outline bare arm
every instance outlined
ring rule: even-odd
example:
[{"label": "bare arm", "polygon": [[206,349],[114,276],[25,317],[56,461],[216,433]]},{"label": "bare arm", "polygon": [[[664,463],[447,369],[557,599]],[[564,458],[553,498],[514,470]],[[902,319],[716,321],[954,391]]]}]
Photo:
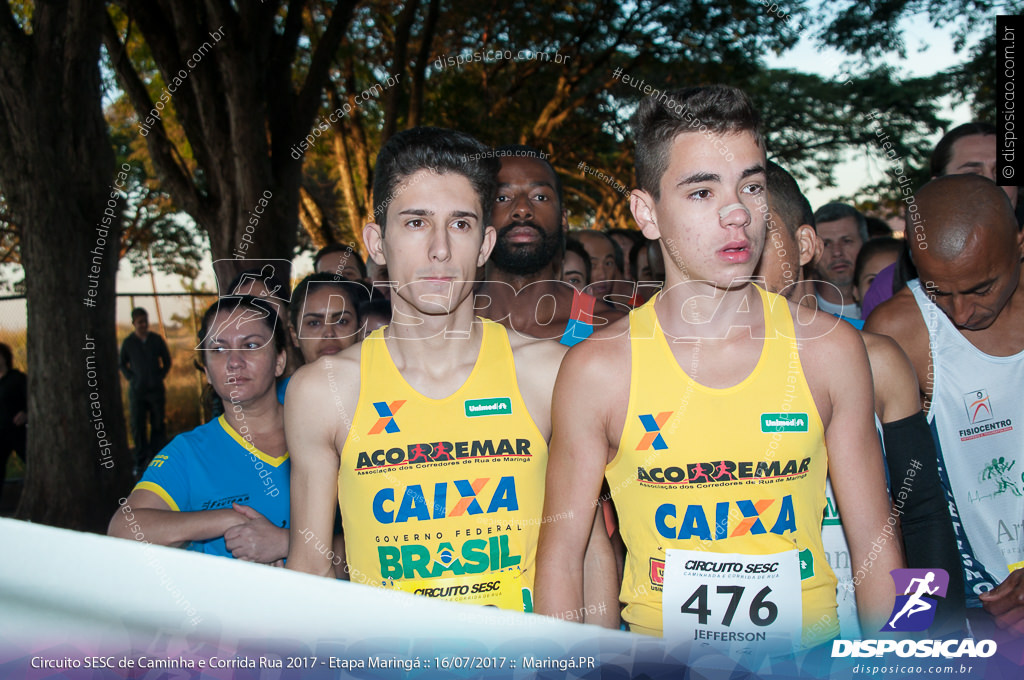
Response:
[{"label": "bare arm", "polygon": [[345,548],[344,535],[339,533],[334,535],[333,542],[333,549],[335,556],[333,561],[334,565],[334,574],[337,579],[349,580]]},{"label": "bare arm", "polygon": [[236,559],[266,564],[272,564],[285,558],[288,552],[289,530],[274,525],[262,514],[249,506],[233,503],[233,509],[243,516],[245,521],[228,529],[224,535],[226,547]]},{"label": "bare arm", "polygon": [[159,545],[178,547],[190,541],[220,538],[232,527],[247,522],[246,517],[232,509],[226,509],[184,512],[174,510],[156,493],[143,489],[136,489],[128,496],[127,502],[116,511],[110,521],[107,532],[108,536],[144,541]]},{"label": "bare arm", "polygon": [[912,416],[921,410],[920,391],[915,371],[909,359],[898,343],[888,336],[865,332],[861,334],[867,349],[874,389],[875,403],[875,411],[882,424],[896,421]]},{"label": "bare arm", "polygon": [[1024,635],[1024,569],[1016,569],[996,588],[979,596],[985,611],[993,617],[997,626],[1002,629],[1008,629],[1019,635]]},{"label": "bare arm", "polygon": [[346,435],[348,424],[340,422],[333,410],[334,403],[320,361],[297,370],[289,384],[285,408],[285,428],[287,444],[291,459],[291,522],[287,568],[328,577],[336,574],[329,555],[334,535],[334,509],[338,496],[339,455],[335,447],[335,428],[344,428]]},{"label": "bare arm", "polygon": [[903,547],[907,565],[912,568],[941,567],[949,574],[949,592],[938,601],[937,619],[955,627],[964,619],[964,571],[939,474],[935,444],[925,415],[921,410],[921,392],[910,360],[896,342],[887,336],[862,333],[874,383],[874,410],[881,420],[894,511],[900,520],[898,525],[903,536]]},{"label": "bare arm", "polygon": [[962,564],[945,494],[939,476],[933,438],[921,407],[918,383],[913,367],[903,351],[894,341],[886,336],[864,333],[875,386],[876,412],[882,422],[886,464],[888,468],[894,510],[899,517],[907,566],[913,568],[944,568],[950,577],[948,595],[938,601],[937,618],[953,626],[963,620],[964,597]]},{"label": "bare arm", "polygon": [[927,328],[912,294],[909,289],[904,288],[892,298],[881,305],[872,312],[865,324],[864,330],[868,332],[888,336],[896,342],[910,361],[917,379],[922,405],[927,410],[927,400],[931,394],[933,377],[929,371],[929,342]]},{"label": "bare arm", "polygon": [[509,331],[508,335],[516,360],[516,373],[521,395],[532,419],[545,438],[550,441],[551,433],[551,408],[554,385],[561,363],[568,348],[552,340],[540,340],[523,336],[513,331]]},{"label": "bare arm", "polygon": [[[609,446],[600,396],[604,390],[599,384],[600,372],[588,369],[584,354],[572,349],[564,360],[555,385],[552,403],[552,435],[547,472],[544,515],[563,518],[541,525],[537,556],[536,609],[538,613],[572,619],[584,608],[584,560],[595,523],[595,514]],[[615,569],[593,569],[592,592],[604,593],[615,588]]]},{"label": "bare arm", "polygon": [[[603,509],[599,504],[584,559],[584,595],[586,622],[614,629],[618,629],[620,621],[618,594],[619,579],[615,556],[605,520]],[[607,578],[610,573],[613,578]]]},{"label": "bare arm", "polygon": [[[510,339],[517,350],[517,377],[523,397],[533,420],[547,439],[551,438],[551,407],[555,380],[567,348],[553,341],[527,339],[510,332]],[[594,520],[585,552],[583,585],[584,593],[584,612],[588,622],[612,628],[618,627],[619,620],[616,584],[606,578],[609,569],[616,574],[615,558],[605,525],[603,513],[599,511],[594,514]]]},{"label": "bare arm", "polygon": [[890,518],[890,500],[886,489],[882,455],[877,434],[873,425],[873,390],[865,348],[852,329],[845,329],[829,341],[822,358],[826,365],[843,365],[844,371],[830,371],[829,392],[832,410],[825,434],[829,461],[829,471],[850,550],[859,616],[864,630],[878,630],[886,621],[896,598],[889,574],[890,570],[906,567],[895,516]]}]

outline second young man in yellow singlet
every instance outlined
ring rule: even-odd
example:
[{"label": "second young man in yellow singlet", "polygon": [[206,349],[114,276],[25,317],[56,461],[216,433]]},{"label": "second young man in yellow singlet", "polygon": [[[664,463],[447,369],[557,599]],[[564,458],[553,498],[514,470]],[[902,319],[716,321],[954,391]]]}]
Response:
[{"label": "second young man in yellow singlet", "polygon": [[831,472],[840,509],[849,520],[847,531],[853,562],[874,558],[856,593],[863,621],[878,630],[895,601],[889,570],[903,566],[902,554],[892,542],[875,552],[871,544],[886,525],[889,506],[878,439],[873,426],[871,380],[864,346],[852,327],[839,326],[834,318],[803,312],[795,325],[796,306],[749,283],[765,240],[765,219],[757,204],[765,188],[765,149],[752,103],[739,89],[718,86],[669,92],[671,108],[653,97],[642,101],[635,122],[637,188],[631,196],[631,210],[645,237],[659,239],[667,274],[664,292],[566,355],[555,389],[545,511],[572,518],[543,525],[538,552],[537,599],[539,613],[554,614],[580,607],[583,551],[602,475],[608,480],[628,555],[619,598],[631,631],[721,646],[740,642],[784,652],[814,646],[837,635],[836,580],[822,553],[821,529],[826,472]]},{"label": "second young man in yellow singlet", "polygon": [[379,152],[374,189],[376,223],[367,224],[363,234],[372,259],[386,266],[394,283],[392,324],[369,335],[363,343],[301,369],[292,380],[286,405],[286,432],[293,458],[292,536],[287,567],[328,576],[331,561],[314,547],[330,535],[336,497],[340,504],[351,581],[394,588],[425,596],[531,612],[537,536],[541,523],[553,383],[565,348],[555,342],[527,338],[474,315],[472,291],[477,268],[485,263],[496,239],[491,217],[496,187],[496,162],[483,145],[463,133],[433,128],[417,128],[394,135]]}]

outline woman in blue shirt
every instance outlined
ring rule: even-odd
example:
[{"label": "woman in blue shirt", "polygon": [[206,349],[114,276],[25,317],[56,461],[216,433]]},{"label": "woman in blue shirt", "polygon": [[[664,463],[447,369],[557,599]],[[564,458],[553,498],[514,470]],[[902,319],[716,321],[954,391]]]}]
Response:
[{"label": "woman in blue shirt", "polygon": [[114,514],[107,534],[166,546],[184,546],[194,551],[278,565],[288,552],[290,465],[283,428],[283,407],[275,395],[275,381],[285,370],[285,332],[274,306],[252,296],[222,297],[205,312],[199,334],[199,349],[202,366],[210,385],[224,403],[223,415],[175,438],[155,457],[136,486]]}]

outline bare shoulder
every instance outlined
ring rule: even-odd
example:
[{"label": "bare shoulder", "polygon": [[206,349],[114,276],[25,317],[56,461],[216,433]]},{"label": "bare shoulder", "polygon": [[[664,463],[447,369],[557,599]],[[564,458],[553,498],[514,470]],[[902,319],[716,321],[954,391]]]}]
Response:
[{"label": "bare shoulder", "polygon": [[323,430],[331,429],[330,434],[343,440],[352,421],[360,390],[360,362],[362,343],[358,343],[335,355],[322,357],[301,367],[294,373],[288,386],[285,404],[287,429],[289,423],[294,423],[299,427],[313,427]]},{"label": "bare shoulder", "polygon": [[[604,349],[615,352],[629,352],[629,314],[622,314],[614,309],[611,315],[615,317],[607,324],[595,329],[592,335],[585,341],[576,346],[599,341]],[[610,341],[618,341],[617,343]]]},{"label": "bare shoulder", "polygon": [[793,320],[796,339],[800,346],[801,355],[826,355],[853,349],[863,350],[863,342],[858,331],[850,324],[826,312],[812,309],[787,300]]},{"label": "bare shoulder", "polygon": [[324,356],[311,363],[303,365],[293,374],[288,389],[288,395],[294,389],[301,393],[312,394],[325,388],[336,392],[344,387],[346,391],[354,385],[358,394],[359,377],[362,343],[358,343],[335,355]]},{"label": "bare shoulder", "polygon": [[909,358],[896,341],[889,336],[871,332],[865,330],[861,332],[861,336],[867,350],[873,373],[889,373],[904,370],[911,370]]},{"label": "bare shoulder", "polygon": [[527,367],[532,371],[556,372],[568,348],[556,341],[549,339],[536,338],[522,334],[507,328],[509,340],[517,365],[521,364]]},{"label": "bare shoulder", "polygon": [[871,376],[865,347],[858,330],[848,323],[828,313],[807,308],[795,309],[793,303],[789,303],[794,317],[794,326],[803,372],[815,401],[820,417],[828,430],[837,403],[857,394],[870,394]]},{"label": "bare shoulder", "polygon": [[578,384],[587,384],[594,388],[594,392],[587,394],[588,398],[596,400],[605,394],[622,392],[628,394],[631,365],[630,356],[629,319],[628,314],[603,327],[596,329],[590,337],[569,349],[563,360],[561,374],[573,379]]},{"label": "bare shoulder", "polygon": [[894,339],[906,349],[906,343],[913,341],[916,337],[928,335],[924,321],[912,292],[906,287],[898,292],[891,298],[883,303],[873,310],[866,322],[864,330],[873,333],[886,335]]},{"label": "bare shoulder", "polygon": [[865,331],[887,336],[895,341],[911,361],[920,387],[925,392],[931,392],[926,383],[929,379],[929,340],[927,326],[913,294],[908,288],[904,288],[872,312],[865,326]]},{"label": "bare shoulder", "polygon": [[921,409],[919,385],[915,370],[908,356],[894,340],[888,336],[862,331],[861,335],[867,349],[874,386],[876,413],[884,424],[914,415]]},{"label": "bare shoulder", "polygon": [[355,411],[359,398],[359,360],[362,345],[361,341],[332,356],[323,356],[300,368],[292,377],[285,400],[285,431],[291,449],[293,441],[305,442],[318,441],[334,448],[335,452],[340,453],[355,415]]},{"label": "bare shoulder", "polygon": [[552,410],[556,423],[560,423],[571,442],[586,442],[587,455],[599,456],[605,462],[611,459],[620,439],[629,403],[632,366],[628,316],[598,330],[589,338],[569,349],[564,358],[555,384]]}]

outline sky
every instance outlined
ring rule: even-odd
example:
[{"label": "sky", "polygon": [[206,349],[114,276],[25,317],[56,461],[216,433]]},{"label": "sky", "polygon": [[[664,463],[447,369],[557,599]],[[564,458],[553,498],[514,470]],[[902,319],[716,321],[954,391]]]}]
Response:
[{"label": "sky", "polygon": [[[905,76],[920,77],[929,76],[961,63],[966,58],[953,52],[950,31],[931,27],[926,18],[913,21],[904,20],[900,25],[904,32],[906,59],[896,63]],[[841,196],[853,195],[858,188],[880,181],[887,175],[887,165],[875,147],[848,151],[847,160],[836,168],[836,187],[823,188],[810,181],[801,182],[801,188],[814,209]],[[834,77],[835,65],[843,61],[841,53],[833,49],[820,50],[808,36],[804,34],[795,48],[778,57],[772,56],[767,61],[770,67],[792,69],[830,77]],[[940,116],[953,122],[950,127],[972,120],[969,108],[965,103],[952,108],[949,98],[943,98]],[[936,133],[932,142],[937,143],[943,133]],[[992,31],[996,22],[993,17]]]}]

